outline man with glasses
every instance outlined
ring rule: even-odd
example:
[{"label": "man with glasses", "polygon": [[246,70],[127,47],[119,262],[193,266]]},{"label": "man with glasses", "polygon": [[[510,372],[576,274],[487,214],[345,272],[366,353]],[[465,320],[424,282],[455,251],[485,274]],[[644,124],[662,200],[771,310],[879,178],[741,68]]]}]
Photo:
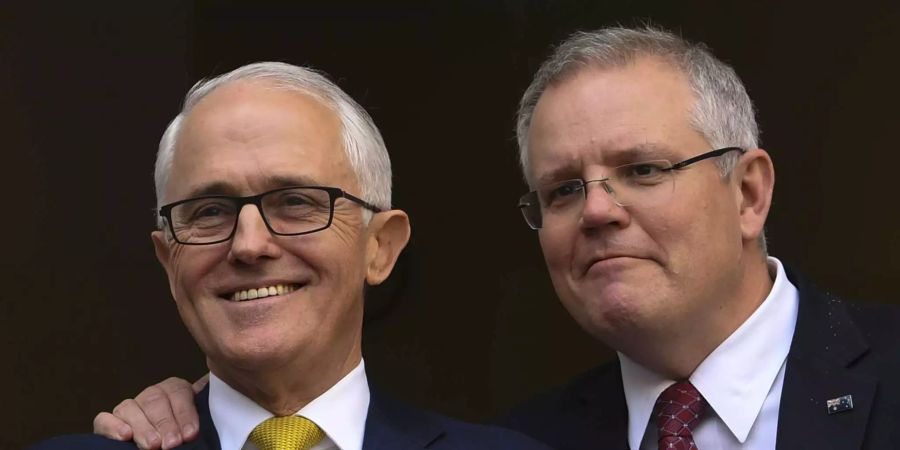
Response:
[{"label": "man with glasses", "polygon": [[734,70],[711,55],[707,49],[660,30],[614,28],[572,35],[541,67],[521,100],[517,126],[521,165],[531,190],[518,202],[527,223],[536,230],[554,287],[566,309],[585,330],[617,351],[617,360],[594,370],[511,414],[507,424],[561,449],[703,449],[896,448],[896,435],[900,341],[895,330],[900,318],[895,310],[853,307],[823,293],[767,255],[763,230],[773,194],[774,170],[770,156],[757,146],[758,131],[751,102]]},{"label": "man with glasses", "polygon": [[[381,283],[391,271],[411,232],[405,212],[391,208],[391,167],[379,130],[365,111],[334,84],[313,71],[281,63],[257,63],[195,85],[187,95],[183,110],[171,123],[161,140],[155,173],[160,229],[151,233],[157,256],[166,273],[180,316],[206,356],[210,372],[209,385],[198,394],[199,421],[189,433],[199,436],[183,448],[232,450],[489,449],[546,449],[542,445],[510,430],[468,424],[398,405],[369,388],[361,352],[364,285]],[[181,435],[164,434],[154,443],[135,432],[136,443],[124,443],[94,435],[60,438],[37,445],[38,449],[116,449],[181,444]]]},{"label": "man with glasses", "polygon": [[[705,47],[656,29],[611,28],[576,34],[560,45],[538,71],[521,100],[517,128],[522,170],[531,190],[518,201],[527,224],[536,230],[553,284],[562,303],[583,329],[617,351],[618,358],[513,411],[503,423],[560,449],[714,449],[897,448],[900,398],[900,316],[894,308],[851,305],[817,289],[768,254],[763,230],[774,188],[774,167],[769,155],[757,146],[758,130],[750,98],[733,69],[715,58]],[[183,409],[191,397],[177,394],[128,405],[159,420],[169,403]],[[98,431],[119,421],[108,415],[98,417]]]}]

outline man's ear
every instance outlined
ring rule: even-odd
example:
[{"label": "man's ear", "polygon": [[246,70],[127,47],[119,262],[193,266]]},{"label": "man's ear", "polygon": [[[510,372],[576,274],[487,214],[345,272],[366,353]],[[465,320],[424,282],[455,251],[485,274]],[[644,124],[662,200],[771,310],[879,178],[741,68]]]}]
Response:
[{"label": "man's ear", "polygon": [[401,252],[409,241],[411,230],[408,215],[401,210],[394,209],[374,214],[368,226],[368,236],[366,252],[366,280],[369,285],[376,285],[382,283],[390,274]]},{"label": "man's ear", "polygon": [[745,242],[750,241],[755,243],[763,231],[766,219],[770,209],[773,195],[775,176],[773,163],[769,155],[765,150],[756,148],[748,151],[743,154],[734,170],[734,175],[738,184],[740,199],[739,204],[740,220],[742,237]]},{"label": "man's ear", "polygon": [[170,289],[174,299],[173,273],[171,261],[172,255],[171,249],[165,232],[158,230],[151,233],[151,240],[153,241],[155,253],[158,260],[164,269],[170,284]]}]

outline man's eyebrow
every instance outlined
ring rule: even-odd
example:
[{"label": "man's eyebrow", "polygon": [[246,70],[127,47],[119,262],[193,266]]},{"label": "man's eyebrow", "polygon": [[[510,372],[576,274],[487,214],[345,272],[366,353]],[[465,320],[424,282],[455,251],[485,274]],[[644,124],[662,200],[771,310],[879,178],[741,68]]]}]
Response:
[{"label": "man's eyebrow", "polygon": [[[237,187],[230,183],[219,181],[215,181],[193,187],[188,193],[187,198],[193,198],[207,196],[214,196],[218,195],[235,196],[248,195],[257,193],[241,193]],[[323,185],[311,177],[300,175],[293,175],[289,176],[279,175],[265,177],[265,190],[276,189],[283,187],[296,186],[320,186]]]},{"label": "man's eyebrow", "polygon": [[199,185],[190,189],[186,197],[187,198],[191,198],[215,195],[235,195],[237,192],[233,185],[220,181],[218,182],[212,182]]},{"label": "man's eyebrow", "polygon": [[649,144],[641,144],[621,149],[613,149],[607,151],[604,159],[612,166],[657,159],[671,159],[674,155],[673,150],[664,145],[647,143]]},{"label": "man's eyebrow", "polygon": [[536,187],[545,186],[560,181],[570,179],[581,178],[581,174],[579,174],[577,169],[568,164],[566,165],[560,166],[542,174],[536,181]]},{"label": "man's eyebrow", "polygon": [[303,175],[274,175],[266,177],[266,183],[267,189],[276,189],[281,187],[296,186],[322,186],[322,183],[311,177]]},{"label": "man's eyebrow", "polygon": [[[603,150],[603,159],[606,166],[613,167],[643,161],[662,159],[672,160],[674,153],[668,146],[652,143],[644,143],[624,148],[615,148]],[[582,178],[580,162],[575,165],[568,163],[552,169],[539,176],[536,181],[536,186],[542,186],[569,179],[578,179]]]}]

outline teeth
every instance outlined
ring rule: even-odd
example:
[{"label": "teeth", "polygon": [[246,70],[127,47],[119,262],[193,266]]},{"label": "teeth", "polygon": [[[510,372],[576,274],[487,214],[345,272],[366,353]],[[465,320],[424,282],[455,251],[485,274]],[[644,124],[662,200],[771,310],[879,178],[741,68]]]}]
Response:
[{"label": "teeth", "polygon": [[255,289],[248,289],[235,292],[230,296],[233,301],[240,301],[249,300],[271,296],[282,295],[290,293],[298,289],[293,285],[284,285],[281,284],[277,285],[262,287]]}]

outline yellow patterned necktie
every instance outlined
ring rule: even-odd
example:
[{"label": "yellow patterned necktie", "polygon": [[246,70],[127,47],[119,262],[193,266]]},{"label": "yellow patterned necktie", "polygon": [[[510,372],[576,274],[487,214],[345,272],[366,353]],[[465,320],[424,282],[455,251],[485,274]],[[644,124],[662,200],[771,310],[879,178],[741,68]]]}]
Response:
[{"label": "yellow patterned necktie", "polygon": [[287,416],[285,417],[273,417],[262,422],[250,433],[249,440],[261,450],[309,450],[323,439],[325,434],[315,423],[301,416]]}]

